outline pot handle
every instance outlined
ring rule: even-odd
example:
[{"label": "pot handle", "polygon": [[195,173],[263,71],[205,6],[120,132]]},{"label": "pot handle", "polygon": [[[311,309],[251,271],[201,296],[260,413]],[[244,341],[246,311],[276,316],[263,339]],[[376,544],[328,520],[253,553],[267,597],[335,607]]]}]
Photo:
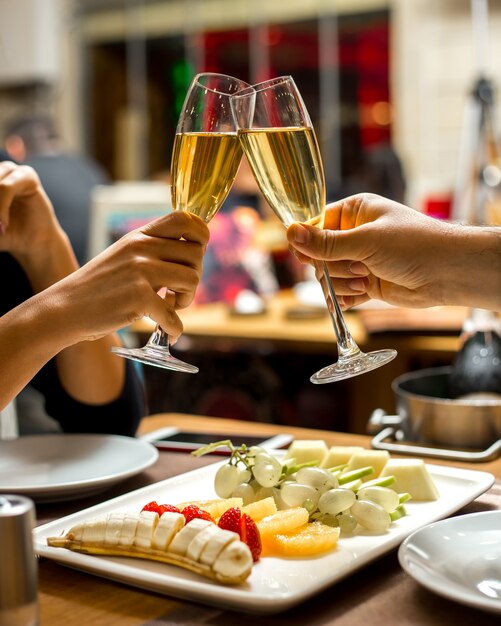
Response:
[{"label": "pot handle", "polygon": [[482,462],[496,459],[501,454],[501,438],[486,449],[482,451],[463,451],[437,448],[407,444],[390,442],[385,440],[392,438],[395,441],[397,430],[392,426],[388,426],[375,435],[371,441],[372,447],[376,449],[385,450],[392,452],[417,456],[425,456],[451,460],[473,462]]}]

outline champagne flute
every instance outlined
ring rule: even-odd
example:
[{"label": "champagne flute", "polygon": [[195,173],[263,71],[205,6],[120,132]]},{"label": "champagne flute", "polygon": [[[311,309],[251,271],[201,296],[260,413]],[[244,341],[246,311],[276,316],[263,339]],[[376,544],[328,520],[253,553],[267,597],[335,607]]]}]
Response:
[{"label": "champagne flute", "polygon": [[[325,181],[319,149],[312,124],[300,94],[292,78],[286,76],[263,82],[243,90],[232,97],[231,102],[242,146],[262,193],[278,217],[286,227],[297,221],[305,222],[314,218],[319,225],[325,203]],[[394,359],[397,353],[392,348],[363,354],[352,337],[345,321],[330,280],[326,263],[316,262],[317,273],[323,286],[338,345],[338,361],[320,370],[311,376],[310,381],[317,384],[327,383],[352,377],[367,372],[383,365]]]},{"label": "champagne flute", "polygon": [[[189,88],[177,126],[172,155],[171,172],[172,209],[190,212],[209,222],[226,199],[238,170],[242,153],[230,104],[230,95],[250,85],[232,77],[214,73],[203,73],[195,76]],[[113,352],[121,356],[150,365],[188,373],[198,373],[198,368],[172,356],[170,352],[168,335],[157,325],[145,347],[131,349],[122,347],[112,348]],[[174,297],[168,293],[165,297]]]}]

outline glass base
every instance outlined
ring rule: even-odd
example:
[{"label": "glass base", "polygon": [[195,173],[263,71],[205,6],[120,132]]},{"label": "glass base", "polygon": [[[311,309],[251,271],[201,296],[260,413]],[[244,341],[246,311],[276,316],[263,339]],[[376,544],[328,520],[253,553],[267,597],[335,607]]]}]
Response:
[{"label": "glass base", "polygon": [[146,346],[145,347],[136,349],[132,348],[112,347],[111,351],[120,356],[149,365],[181,372],[190,373],[199,373],[199,368],[193,365],[184,362],[171,355],[167,349],[163,348],[154,348]]},{"label": "glass base", "polygon": [[340,357],[337,362],[321,369],[310,377],[310,381],[315,384],[325,384],[357,376],[368,372],[384,365],[393,360],[397,355],[397,351],[392,349],[385,349],[368,353],[361,352],[349,357]]}]

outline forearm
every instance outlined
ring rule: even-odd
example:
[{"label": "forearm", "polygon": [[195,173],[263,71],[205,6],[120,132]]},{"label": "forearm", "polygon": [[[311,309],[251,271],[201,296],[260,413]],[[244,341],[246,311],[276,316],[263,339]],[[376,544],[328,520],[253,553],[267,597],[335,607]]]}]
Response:
[{"label": "forearm", "polygon": [[[119,345],[120,341],[114,333],[97,340],[80,342],[61,351],[56,358],[58,374],[62,385],[68,394],[78,401],[89,404],[106,404],[117,398],[123,389],[125,374],[124,362],[110,352],[111,345]],[[32,252],[24,257],[19,254],[18,259],[26,273],[35,293],[41,292],[72,273],[79,267],[66,234],[62,230],[56,229],[52,243],[38,252]]]},{"label": "forearm", "polygon": [[28,383],[44,364],[48,362],[57,352],[65,347],[68,336],[64,331],[64,319],[59,309],[51,305],[45,296],[41,294],[32,298],[9,312],[0,318],[0,379],[2,383],[0,387],[0,411]]},{"label": "forearm", "polygon": [[501,311],[501,227],[480,227],[458,226],[451,245],[448,250],[450,256],[448,266],[437,269],[440,277],[444,303],[470,306],[497,311]]}]

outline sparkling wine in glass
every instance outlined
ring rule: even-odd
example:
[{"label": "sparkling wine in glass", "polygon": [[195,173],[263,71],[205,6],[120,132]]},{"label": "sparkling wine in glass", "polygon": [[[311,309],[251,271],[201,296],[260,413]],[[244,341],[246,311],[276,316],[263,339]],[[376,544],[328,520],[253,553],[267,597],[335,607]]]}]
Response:
[{"label": "sparkling wine in glass", "polygon": [[[242,147],[260,188],[268,203],[282,222],[287,227],[293,223],[317,219],[319,225],[325,204],[325,183],[322,163],[317,141],[310,118],[300,94],[292,78],[287,76],[270,80],[245,89],[232,97],[231,102]],[[366,353],[362,352],[350,334],[332,286],[325,261],[317,264],[317,276],[320,272],[329,311],[338,343],[338,359],[336,363],[323,368],[311,376],[310,380],[315,384],[327,383],[352,377],[370,371],[391,361],[397,354],[395,350],[387,349]]]},{"label": "sparkling wine in glass", "polygon": [[[210,221],[226,199],[239,168],[242,152],[230,103],[230,96],[250,85],[230,76],[213,73],[203,73],[195,76],[188,91],[178,123],[173,148],[171,168],[171,190],[173,210],[187,211],[198,216],[206,222]],[[198,368],[175,357],[170,353],[168,336],[158,325],[147,343],[143,348],[132,349],[121,347],[111,349],[118,355],[150,365],[190,373],[198,373]],[[168,292],[166,297],[173,297]]]}]

